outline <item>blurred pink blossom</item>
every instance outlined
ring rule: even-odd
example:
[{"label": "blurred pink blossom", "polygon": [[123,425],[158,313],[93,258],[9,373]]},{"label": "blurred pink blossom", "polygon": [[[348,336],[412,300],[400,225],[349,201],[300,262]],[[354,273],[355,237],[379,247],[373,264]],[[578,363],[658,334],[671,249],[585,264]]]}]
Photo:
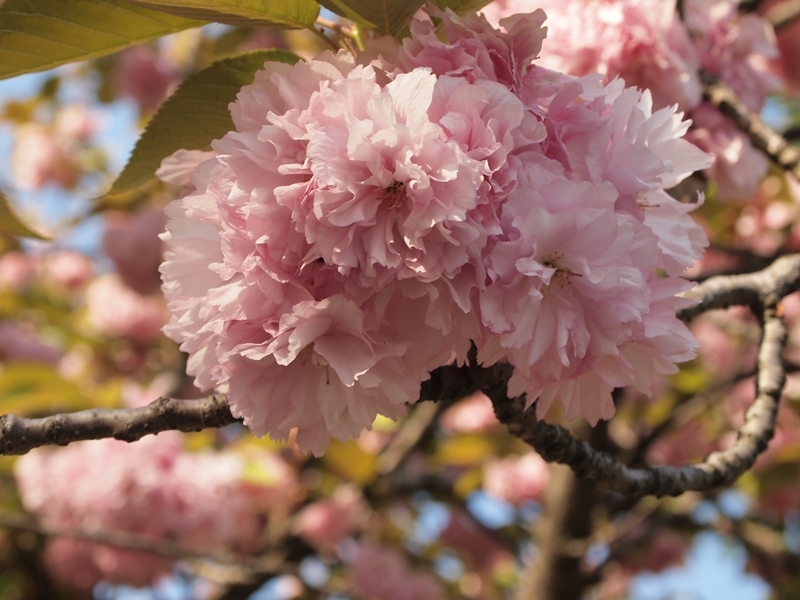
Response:
[{"label": "blurred pink blossom", "polygon": [[362,542],[355,557],[349,566],[349,577],[353,596],[359,600],[442,600],[446,598],[443,587],[431,574],[414,572],[410,571],[403,557],[394,550],[367,542]]},{"label": "blurred pink blossom", "polygon": [[162,243],[158,236],[163,232],[166,219],[163,210],[148,208],[134,214],[119,212],[107,213],[106,218],[106,228],[102,240],[103,249],[115,265],[117,271],[125,284],[140,294],[151,294],[159,289],[161,281],[158,269],[163,257]]},{"label": "blurred pink blossom", "polygon": [[80,104],[70,104],[59,109],[55,117],[53,125],[55,135],[68,144],[87,139],[91,137],[95,132],[97,128],[97,117],[86,107]]},{"label": "blurred pink blossom", "polygon": [[769,166],[769,161],[763,153],[753,147],[748,136],[731,121],[710,105],[703,103],[692,111],[691,115],[695,126],[687,135],[688,140],[714,156],[714,163],[705,171],[716,183],[721,199],[747,200],[757,189],[759,184],[766,174]]},{"label": "blurred pink blossom", "polygon": [[689,36],[678,16],[674,0],[497,0],[480,9],[489,21],[496,24],[515,13],[529,12],[541,7],[548,16],[548,31],[541,60],[542,66],[579,76],[602,73],[608,81],[620,76],[630,85],[648,89],[652,92],[655,106],[659,108],[676,104],[684,111],[700,103],[702,89],[698,75],[700,60]]},{"label": "blurred pink blossom", "polygon": [[531,500],[538,500],[545,489],[550,475],[547,463],[535,451],[521,456],[510,455],[502,459],[491,459],[484,465],[483,480],[483,488],[488,494],[517,506]]},{"label": "blurred pink blossom", "polygon": [[63,250],[43,257],[41,265],[45,278],[49,279],[71,291],[78,289],[85,285],[94,275],[93,266],[89,258],[78,252],[70,250]]},{"label": "blurred pink blossom", "polygon": [[299,536],[317,550],[327,553],[331,553],[339,542],[365,525],[370,513],[370,509],[360,492],[356,488],[349,486],[339,486],[331,497],[316,501],[302,509],[296,516],[295,526]]},{"label": "blurred pink blossom", "polygon": [[673,430],[658,437],[650,447],[647,454],[648,464],[658,465],[681,466],[690,462],[696,462],[705,458],[708,454],[721,448],[721,440],[714,425],[696,419],[682,424]]},{"label": "blurred pink blossom", "polygon": [[11,171],[15,184],[22,190],[36,190],[47,184],[54,184],[68,188],[73,188],[79,176],[79,170],[72,152],[72,148],[43,126],[36,123],[25,123],[17,128],[15,145],[11,158]]},{"label": "blurred pink blossom", "polygon": [[766,156],[752,147],[748,138],[715,108],[701,104],[700,68],[717,76],[737,94],[751,110],[759,113],[768,94],[778,91],[778,81],[769,71],[767,60],[777,56],[774,34],[766,20],[755,14],[740,14],[736,0],[686,0],[682,2],[683,20],[679,17],[675,0],[498,0],[481,9],[494,24],[514,13],[543,8],[548,16],[548,36],[544,43],[540,63],[552,69],[580,76],[598,72],[608,81],[621,76],[627,84],[650,90],[656,108],[677,104],[681,110],[688,111],[694,123],[689,139],[715,156],[715,163],[707,172],[717,181],[720,193],[724,198],[745,199],[754,192],[769,165]]},{"label": "blurred pink blossom", "polygon": [[175,560],[160,555],[96,543],[89,540],[65,537],[54,537],[47,541],[44,558],[46,567],[54,579],[66,586],[79,590],[91,591],[99,581],[130,585],[136,587],[145,587],[158,579],[171,573]]},{"label": "blurred pink blossom", "polygon": [[158,336],[167,318],[163,298],[158,295],[145,296],[138,294],[123,284],[116,275],[105,275],[92,280],[86,291],[86,300],[89,324],[104,335],[115,337],[126,337],[133,340],[145,342],[153,340]]},{"label": "blurred pink blossom", "polygon": [[38,336],[34,326],[21,323],[0,322],[0,362],[35,362],[56,365],[62,356],[61,351],[56,347],[41,340]]},{"label": "blurred pink blossom", "polygon": [[467,559],[470,570],[481,572],[491,571],[493,567],[499,563],[514,562],[513,554],[506,549],[494,535],[463,510],[454,510],[451,514],[447,524],[440,534],[439,540],[461,551]]},{"label": "blurred pink blossom", "polygon": [[498,427],[500,424],[495,415],[491,401],[485,394],[478,392],[448,408],[441,416],[440,423],[441,429],[447,433],[484,433]]},{"label": "blurred pink blossom", "polygon": [[[72,529],[99,534],[116,531],[133,533],[152,540],[171,540],[193,551],[231,552],[249,554],[257,550],[265,519],[274,508],[287,507],[296,499],[298,484],[294,470],[275,455],[208,451],[189,453],[182,451],[182,434],[171,432],[145,438],[133,444],[109,440],[76,443],[64,449],[42,449],[31,452],[16,463],[15,474],[23,504],[46,527]],[[142,586],[168,570],[173,560],[88,542],[76,543],[55,538],[49,544],[48,561],[65,582],[86,589],[102,578]]]},{"label": "blurred pink blossom", "polygon": [[163,100],[172,86],[176,84],[179,79],[178,74],[171,69],[168,61],[162,59],[157,49],[147,43],[123,50],[117,58],[112,78],[115,89],[119,95],[128,96],[134,99],[142,112],[149,113],[155,110]]},{"label": "blurred pink blossom", "polygon": [[0,255],[0,290],[6,290],[15,292],[19,292],[29,284],[33,279],[36,273],[37,266],[35,258],[23,252],[17,251],[10,251]]}]

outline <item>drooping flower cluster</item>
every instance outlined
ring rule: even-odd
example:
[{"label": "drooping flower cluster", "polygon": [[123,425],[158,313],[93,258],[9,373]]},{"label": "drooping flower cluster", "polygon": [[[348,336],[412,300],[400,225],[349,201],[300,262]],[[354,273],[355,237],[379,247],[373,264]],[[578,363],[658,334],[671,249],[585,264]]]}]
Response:
[{"label": "drooping flower cluster", "polygon": [[[275,455],[262,453],[250,458],[235,452],[184,452],[181,433],[171,432],[130,444],[114,440],[80,442],[63,449],[34,451],[20,459],[15,466],[15,475],[23,504],[44,526],[59,531],[77,531],[91,537],[118,532],[131,533],[155,542],[169,540],[192,551],[251,553],[256,550],[265,519],[271,509],[291,506],[299,486],[296,475],[289,465]],[[101,579],[144,586],[160,575],[169,573],[174,560],[142,551],[117,548],[85,539],[55,537],[48,541],[45,558],[50,571],[62,582],[76,588],[89,589]],[[260,474],[257,478],[247,478],[248,469]]]},{"label": "drooping flower cluster", "polygon": [[778,81],[769,72],[767,59],[778,57],[774,33],[766,20],[754,14],[740,14],[736,0],[686,0],[680,3],[683,19],[679,16],[675,0],[496,0],[481,10],[492,23],[506,16],[540,7],[551,17],[548,23],[549,50],[541,58],[545,67],[580,76],[601,72],[607,81],[620,76],[630,85],[650,90],[657,108],[677,104],[681,110],[689,111],[694,126],[688,138],[715,157],[708,172],[724,198],[746,199],[753,193],[768,169],[768,160],[732,122],[702,98],[701,69],[718,77],[731,88],[750,110],[760,112],[768,94],[778,90]]},{"label": "drooping flower cluster", "polygon": [[384,40],[359,62],[344,51],[297,64],[267,63],[230,107],[236,129],[215,142],[211,153],[180,151],[165,161],[158,176],[185,189],[185,196],[168,207],[167,256],[161,270],[173,320],[164,330],[190,354],[188,369],[201,387],[227,390],[233,411],[256,433],[284,439],[296,427],[299,447],[320,454],[332,436],[347,439],[370,427],[376,415],[401,416],[432,369],[464,359],[473,342],[484,364],[507,359],[516,367],[509,394],[526,394],[542,416],[559,400],[569,419],[582,414],[592,423],[612,415],[611,389],[630,384],[649,392],[653,374],[675,371],[674,363],[693,357],[695,342],[673,313],[685,301],[675,296],[689,286],[679,275],[699,256],[706,237],[687,215],[696,206],[674,200],[664,191],[708,163],[708,156],[681,138],[689,126],[672,107],[654,111],[649,93],[591,77],[578,79],[536,65],[545,35],[543,11],[504,20],[502,32],[480,17],[443,14],[446,41],[440,41],[430,21],[412,21],[412,36],[396,46]]}]

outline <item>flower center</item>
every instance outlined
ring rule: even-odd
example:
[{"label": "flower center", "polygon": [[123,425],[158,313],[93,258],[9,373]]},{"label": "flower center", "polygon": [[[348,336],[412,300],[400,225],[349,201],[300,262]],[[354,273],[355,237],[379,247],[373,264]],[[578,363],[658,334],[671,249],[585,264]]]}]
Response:
[{"label": "flower center", "polygon": [[392,184],[382,190],[378,195],[378,199],[381,203],[386,205],[387,208],[392,209],[398,206],[405,196],[405,183],[394,180]]},{"label": "flower center", "polygon": [[569,269],[558,265],[557,261],[563,257],[562,253],[555,252],[547,255],[541,263],[545,267],[556,269],[556,271],[551,278],[549,283],[545,289],[560,289],[571,283],[572,277],[580,277],[583,275],[574,273]]}]

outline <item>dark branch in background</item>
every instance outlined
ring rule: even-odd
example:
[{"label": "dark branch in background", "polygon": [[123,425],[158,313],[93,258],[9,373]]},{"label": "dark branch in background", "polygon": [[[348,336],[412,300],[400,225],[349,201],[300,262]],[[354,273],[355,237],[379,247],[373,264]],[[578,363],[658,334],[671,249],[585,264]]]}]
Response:
[{"label": "dark branch in background", "polygon": [[154,539],[130,532],[105,530],[95,531],[49,527],[41,524],[26,515],[0,511],[0,527],[4,528],[30,532],[50,538],[61,537],[84,540],[124,549],[143,551],[165,557],[186,562],[195,570],[211,571],[213,566],[214,576],[206,578],[225,584],[238,584],[257,578],[296,573],[292,566],[286,563],[285,556],[278,554],[258,556],[248,556],[223,552],[204,552],[191,549],[167,539]]},{"label": "dark branch in background", "polygon": [[774,307],[786,296],[800,289],[800,253],[779,258],[772,265],[761,271],[753,273],[719,276],[706,280],[685,294],[688,297],[698,300],[697,304],[678,310],[678,316],[681,320],[688,321],[707,310],[727,308],[731,306],[750,306],[757,315],[763,307]]},{"label": "dark branch in background", "polygon": [[742,12],[753,12],[757,11],[760,6],[764,3],[764,0],[741,0],[738,5],[738,9]]},{"label": "dark branch in background", "polygon": [[755,113],[749,110],[732,90],[715,76],[706,72],[701,72],[700,76],[704,86],[704,98],[711,104],[719,109],[721,113],[733,120],[739,129],[748,134],[753,146],[761,150],[778,166],[800,179],[800,149],[788,143],[784,137],[772,129]]},{"label": "dark branch in background", "polygon": [[[756,396],[733,448],[712,454],[702,463],[680,467],[661,466],[638,469],[626,467],[609,454],[598,451],[585,441],[575,439],[566,429],[537,420],[534,411],[525,410],[526,397],[508,399],[505,390],[514,367],[505,363],[484,367],[474,364],[459,366],[452,365],[436,369],[421,387],[421,400],[451,401],[481,390],[491,398],[497,415],[513,434],[527,442],[548,461],[567,464],[580,476],[601,482],[614,490],[630,496],[649,495],[676,495],[689,490],[701,491],[732,483],[750,467],[772,437],[779,399],[785,380],[782,356],[788,334],[781,319],[779,302],[785,296],[800,289],[800,254],[780,258],[761,272],[710,278],[685,294],[698,302],[679,311],[678,317],[687,321],[704,311],[738,305],[748,305],[760,319],[763,331],[759,352],[756,379]],[[109,437],[130,441],[165,430],[196,431],[206,427],[218,427],[235,422],[222,393],[200,400],[183,401],[161,398],[143,409],[98,409],[37,419],[24,419],[10,415],[0,416],[0,451],[6,454],[22,454],[38,446]],[[435,411],[421,411],[418,431],[408,440],[398,443],[400,461],[410,445],[414,445],[435,415]],[[393,458],[383,467],[391,471],[398,458]]]}]

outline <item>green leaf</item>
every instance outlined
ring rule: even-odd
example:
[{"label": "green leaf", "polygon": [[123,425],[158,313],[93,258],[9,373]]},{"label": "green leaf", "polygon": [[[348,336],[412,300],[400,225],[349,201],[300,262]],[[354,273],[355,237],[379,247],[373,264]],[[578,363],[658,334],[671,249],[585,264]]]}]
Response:
[{"label": "green leaf", "polygon": [[184,17],[214,21],[236,25],[269,24],[292,28],[309,28],[313,26],[319,13],[319,4],[314,0],[129,0],[133,3]]},{"label": "green leaf", "polygon": [[202,23],[133,5],[122,0],[6,0],[0,7],[0,79],[12,77],[26,73],[50,69],[66,63],[91,59],[168,34],[203,24]]},{"label": "green leaf", "polygon": [[322,5],[336,13],[372,29],[376,29],[380,34],[396,36],[406,30],[406,19],[410,17],[424,4],[426,0],[319,0]]},{"label": "green leaf", "polygon": [[16,236],[27,237],[31,237],[39,239],[49,239],[32,229],[21,220],[14,212],[10,206],[6,197],[0,192],[0,232]]},{"label": "green leaf", "polygon": [[295,54],[281,50],[259,50],[230,57],[216,62],[186,79],[164,103],[148,124],[137,144],[125,168],[108,193],[109,195],[121,193],[143,184],[150,180],[163,159],[180,149],[201,149],[207,147],[213,140],[223,136],[234,128],[228,107],[243,86],[252,83],[256,71],[263,68],[265,61],[273,61],[294,64],[300,59]]},{"label": "green leaf", "polygon": [[458,14],[463,15],[470,12],[476,12],[488,4],[493,0],[431,0],[432,4],[443,10],[449,8]]}]

